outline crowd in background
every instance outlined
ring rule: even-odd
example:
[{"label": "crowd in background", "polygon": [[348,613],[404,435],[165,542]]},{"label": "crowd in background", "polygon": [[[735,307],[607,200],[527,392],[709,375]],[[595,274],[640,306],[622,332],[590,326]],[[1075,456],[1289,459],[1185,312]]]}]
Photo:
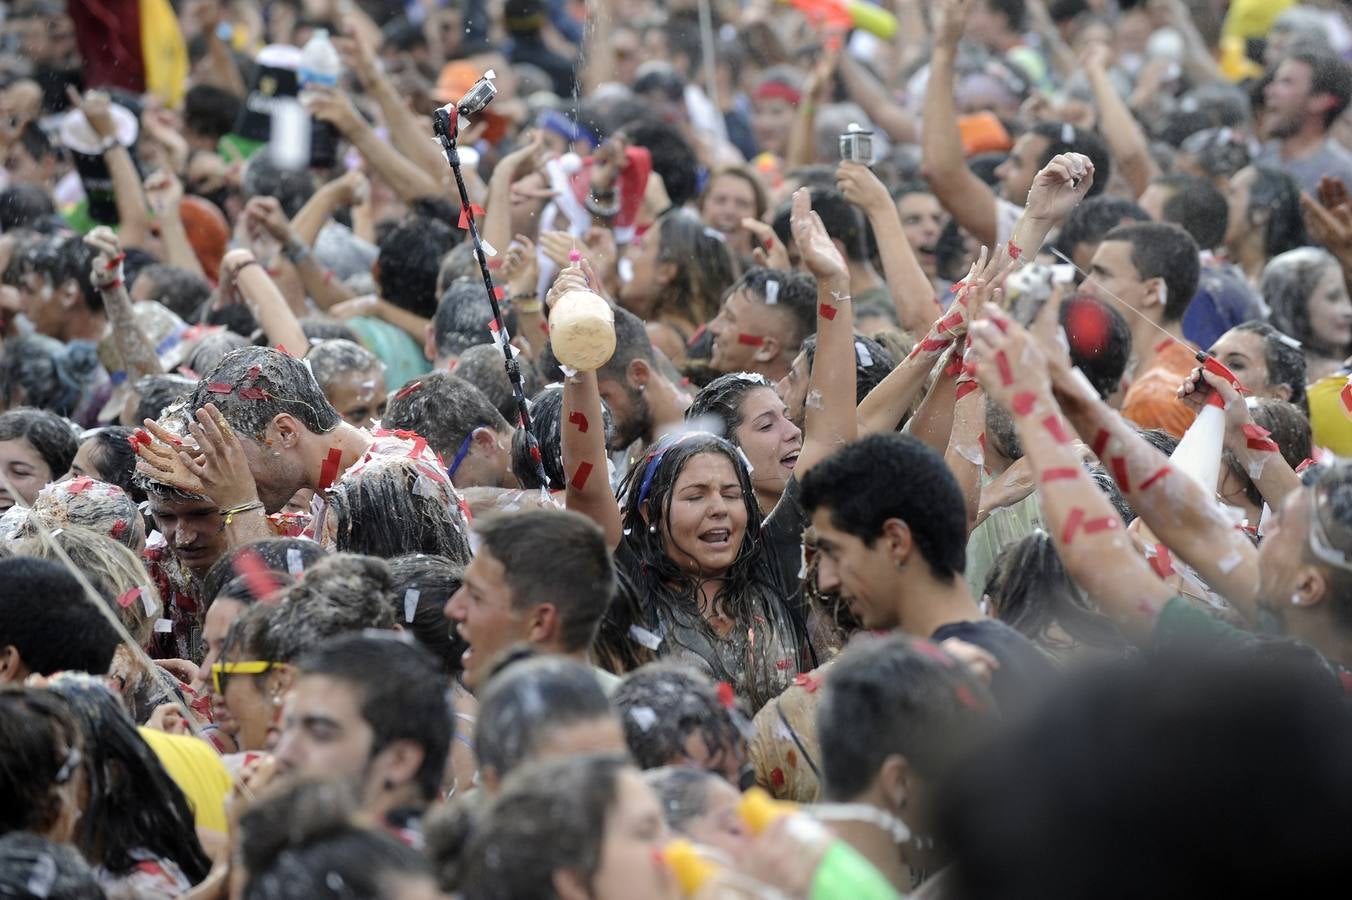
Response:
[{"label": "crowd in background", "polygon": [[1326,889],[1349,870],[1341,832],[1352,803],[1352,111],[1352,11],[1331,0],[9,0],[0,10],[0,896],[43,898],[892,898],[1264,897]]}]

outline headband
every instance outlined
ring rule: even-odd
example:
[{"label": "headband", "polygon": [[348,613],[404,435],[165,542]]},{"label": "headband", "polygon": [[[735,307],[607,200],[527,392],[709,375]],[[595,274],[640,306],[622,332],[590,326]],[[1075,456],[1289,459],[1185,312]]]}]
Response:
[{"label": "headband", "polygon": [[754,94],[754,99],[761,100],[782,99],[796,106],[801,102],[801,92],[786,83],[777,81],[769,81],[759,85]]}]

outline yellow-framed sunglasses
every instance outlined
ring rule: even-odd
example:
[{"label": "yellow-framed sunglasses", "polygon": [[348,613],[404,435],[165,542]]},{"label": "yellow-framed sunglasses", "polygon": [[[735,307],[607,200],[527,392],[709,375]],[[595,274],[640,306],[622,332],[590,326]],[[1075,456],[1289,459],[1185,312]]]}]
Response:
[{"label": "yellow-framed sunglasses", "polygon": [[218,696],[223,696],[225,680],[225,676],[234,675],[260,675],[266,673],[276,665],[273,661],[248,660],[232,662],[214,662],[210,668],[213,687]]}]

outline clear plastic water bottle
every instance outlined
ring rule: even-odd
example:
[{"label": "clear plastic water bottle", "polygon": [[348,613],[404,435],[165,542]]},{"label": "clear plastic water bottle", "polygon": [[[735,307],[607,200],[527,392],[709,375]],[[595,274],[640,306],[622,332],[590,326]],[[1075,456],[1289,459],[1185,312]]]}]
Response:
[{"label": "clear plastic water bottle", "polygon": [[[316,86],[336,87],[342,71],[342,63],[337,50],[332,43],[327,29],[316,29],[302,50],[298,72],[298,81],[303,97],[305,89]],[[329,168],[337,163],[338,134],[335,127],[329,123],[311,119],[310,167]]]}]

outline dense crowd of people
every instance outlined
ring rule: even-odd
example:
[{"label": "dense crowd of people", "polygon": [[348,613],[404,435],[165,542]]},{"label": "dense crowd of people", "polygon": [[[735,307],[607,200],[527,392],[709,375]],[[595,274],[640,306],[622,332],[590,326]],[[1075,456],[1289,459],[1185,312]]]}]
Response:
[{"label": "dense crowd of people", "polygon": [[1339,836],[1352,799],[1352,11],[1333,0],[355,0],[10,0],[0,7],[0,897],[37,898],[597,898],[988,898],[1267,897],[1326,890],[1349,872]]}]

